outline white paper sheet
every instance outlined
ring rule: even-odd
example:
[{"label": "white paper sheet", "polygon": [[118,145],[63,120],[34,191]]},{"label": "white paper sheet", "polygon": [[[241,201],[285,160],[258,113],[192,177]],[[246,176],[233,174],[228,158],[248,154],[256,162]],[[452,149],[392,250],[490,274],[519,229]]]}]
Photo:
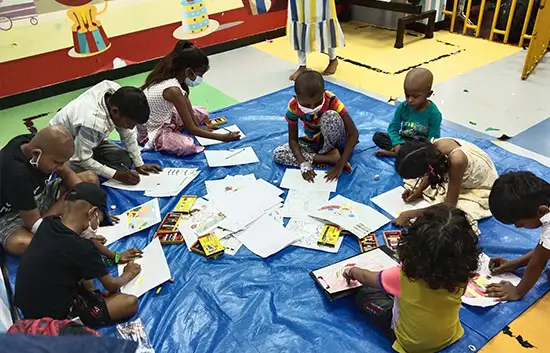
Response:
[{"label": "white paper sheet", "polygon": [[301,190],[291,189],[288,193],[282,211],[283,218],[309,218],[309,213],[319,208],[329,200],[330,195],[330,191],[319,191]]},{"label": "white paper sheet", "polygon": [[133,234],[157,224],[161,221],[160,209],[158,199],[154,199],[139,206],[133,208],[125,212],[119,216],[119,223],[112,226],[102,227],[99,228],[98,233],[106,238],[106,246],[111,244],[118,240],[127,236]]},{"label": "white paper sheet", "polygon": [[405,188],[401,186],[372,198],[371,201],[395,218],[397,218],[402,212],[410,210],[425,208],[431,206],[428,202],[422,199],[410,203],[406,203],[402,198]]},{"label": "white paper sheet", "polygon": [[[218,134],[227,134],[229,131],[234,132],[239,132],[241,137],[240,138],[241,140],[246,137],[245,135],[240,129],[237,125],[232,125],[225,127],[212,131],[213,133]],[[224,141],[222,141],[206,138],[195,136],[200,145],[204,146],[204,147],[208,146],[213,145],[224,143]]]},{"label": "white paper sheet", "polygon": [[224,254],[231,256],[235,256],[238,251],[241,248],[242,244],[237,238],[232,235],[230,235],[223,238],[220,238],[220,242],[224,247]]},{"label": "white paper sheet", "polygon": [[228,217],[218,226],[235,232],[243,229],[248,225],[284,201],[273,193],[262,188],[248,187],[223,197],[214,199],[215,206]]},{"label": "white paper sheet", "polygon": [[318,244],[317,242],[325,224],[312,218],[306,219],[299,219],[293,218],[288,223],[286,227],[287,230],[295,234],[299,239],[291,245],[305,248],[327,252],[332,253],[337,253],[341,246],[344,236],[340,236],[339,240],[334,247],[324,246]]},{"label": "white paper sheet", "polygon": [[317,278],[326,291],[332,294],[346,290],[359,287],[362,285],[357,281],[351,281],[349,284],[346,279],[342,277],[342,272],[345,267],[353,265],[372,271],[381,271],[398,265],[398,263],[387,254],[379,249],[375,249],[349,259],[344,260],[334,264],[315,271],[313,271],[313,275]]},{"label": "white paper sheet", "polygon": [[214,199],[218,197],[223,197],[229,194],[237,191],[246,187],[251,184],[256,182],[256,178],[254,174],[249,174],[247,175],[243,175],[227,176],[223,179],[213,180],[206,180],[205,184],[208,194],[208,199]]},{"label": "white paper sheet", "polygon": [[335,224],[350,232],[359,238],[361,238],[376,230],[390,222],[388,218],[372,208],[363,204],[350,200],[340,195],[339,194],[317,210],[310,213],[310,216]]},{"label": "white paper sheet", "polygon": [[[226,215],[216,208],[213,202],[208,202],[206,206],[194,212],[187,218],[181,221],[178,226],[178,229],[184,236],[189,235],[189,232],[195,233],[196,236],[201,236],[209,233],[215,229],[226,219]],[[189,237],[190,241],[193,238]],[[193,244],[188,245],[192,246]]]},{"label": "white paper sheet", "polygon": [[316,176],[313,183],[305,180],[304,179],[300,170],[298,169],[289,169],[291,168],[285,170],[280,186],[286,189],[295,189],[305,191],[305,190],[312,191],[324,191],[335,192],[336,190],[338,181],[327,182],[325,178],[326,172],[321,170],[316,170]]},{"label": "white paper sheet", "polygon": [[278,222],[268,215],[263,215],[246,229],[235,235],[239,241],[251,251],[262,258],[266,258],[280,251],[297,240],[297,236],[293,233],[288,231]]},{"label": "white paper sheet", "polygon": [[248,164],[254,163],[258,163],[259,160],[252,147],[247,147],[231,150],[208,150],[204,151],[209,167],[215,167],[232,166]]},{"label": "white paper sheet", "polygon": [[484,293],[486,286],[492,283],[498,283],[502,281],[508,281],[517,286],[522,279],[512,273],[507,273],[496,275],[491,274],[489,267],[490,257],[483,253],[479,256],[479,267],[477,273],[479,275],[470,280],[465,293],[462,298],[463,303],[473,306],[486,307],[493,306],[499,303],[495,298],[485,296]]},{"label": "white paper sheet", "polygon": [[198,168],[164,168],[159,174],[140,175],[140,182],[136,185],[126,185],[114,179],[111,179],[102,184],[105,186],[123,190],[138,191],[144,191],[146,196],[153,197],[168,197],[177,195],[193,180],[194,180],[199,173]]},{"label": "white paper sheet", "polygon": [[[143,253],[141,258],[135,260],[135,262],[141,265],[141,272],[131,281],[121,288],[122,293],[135,295],[139,297],[148,291],[167,281],[171,278],[170,270],[163,250],[159,238],[154,238],[152,242],[143,249]],[[123,273],[124,267],[127,265],[118,265],[118,269],[119,275]]]}]

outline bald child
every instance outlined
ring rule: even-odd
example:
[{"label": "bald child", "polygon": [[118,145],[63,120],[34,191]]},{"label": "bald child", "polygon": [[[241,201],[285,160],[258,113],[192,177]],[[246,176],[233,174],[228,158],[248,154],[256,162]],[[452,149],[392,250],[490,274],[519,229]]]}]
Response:
[{"label": "bald child", "polygon": [[407,73],[404,84],[404,89],[406,100],[397,107],[393,119],[389,125],[387,133],[381,132],[376,132],[373,137],[373,142],[380,148],[376,153],[377,155],[392,157],[396,156],[400,146],[407,141],[416,140],[427,140],[440,137],[440,129],[442,118],[441,114],[436,105],[428,99],[432,94],[433,75],[429,70],[422,68],[415,68]]},{"label": "bald child", "polygon": [[21,255],[29,245],[34,232],[40,224],[43,217],[62,214],[62,204],[56,201],[72,186],[83,181],[97,182],[97,176],[89,172],[82,173],[77,175],[68,167],[67,162],[74,152],[74,145],[73,138],[65,128],[58,126],[44,128],[35,135],[23,135],[15,137],[0,151],[0,243],[9,254]]}]

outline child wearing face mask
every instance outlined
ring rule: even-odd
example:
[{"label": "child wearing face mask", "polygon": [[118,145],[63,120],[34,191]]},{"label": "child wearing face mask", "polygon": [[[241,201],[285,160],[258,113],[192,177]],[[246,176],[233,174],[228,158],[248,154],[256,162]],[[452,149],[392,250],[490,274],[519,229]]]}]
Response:
[{"label": "child wearing face mask", "polygon": [[404,88],[406,100],[399,105],[396,110],[393,119],[389,125],[387,133],[383,132],[376,132],[373,137],[373,141],[380,149],[375,153],[379,156],[395,157],[403,144],[408,141],[421,140],[427,140],[440,137],[440,132],[442,116],[436,105],[428,99],[432,94],[433,75],[429,70],[422,68],[415,68],[407,73],[404,83]]},{"label": "child wearing face mask", "polygon": [[[105,247],[106,239],[102,235],[98,234],[99,225],[111,225],[113,221],[109,215],[100,212],[99,219],[99,223],[95,224],[90,223],[89,227],[79,235],[84,238],[92,241],[101,254],[107,259],[107,263],[111,265],[122,264],[127,263],[136,258],[141,257],[143,251],[133,248],[129,249],[121,253],[109,249]],[[116,222],[118,222],[117,218]]]},{"label": "child wearing face mask", "polygon": [[[289,102],[286,117],[288,123],[289,143],[277,147],[274,152],[274,159],[276,163],[287,166],[300,167],[304,179],[313,183],[316,174],[312,166],[333,166],[324,176],[329,181],[337,179],[343,171],[351,173],[351,166],[348,161],[358,140],[359,135],[356,127],[342,102],[332,93],[325,90],[323,77],[320,73],[313,71],[305,71],[298,76],[295,82],[295,96]],[[302,120],[305,136],[298,138],[298,120]]]},{"label": "child wearing face mask", "polygon": [[14,138],[0,151],[0,244],[9,254],[20,255],[25,251],[32,239],[33,234],[43,218],[48,216],[61,214],[63,210],[62,198],[66,190],[81,181],[98,182],[97,176],[91,172],[85,172],[78,174],[71,170],[67,162],[74,152],[74,141],[69,132],[62,126],[45,127],[35,135],[21,135]]},{"label": "child wearing face mask", "polygon": [[[205,148],[195,145],[192,136],[203,137],[227,142],[239,139],[240,133],[214,134],[209,130],[200,126],[209,115],[204,108],[193,107],[189,99],[189,88],[198,86],[202,81],[202,77],[209,69],[209,61],[207,56],[190,42],[186,41],[179,41],[172,52],[160,60],[154,70],[150,73],[142,87],[147,98],[151,111],[149,120],[144,124],[138,126],[138,141],[147,149],[183,156],[201,152]],[[183,129],[190,134],[182,134]]]},{"label": "child wearing face mask", "polygon": [[[107,216],[105,192],[96,183],[78,183],[69,190],[65,198],[63,217],[47,217],[39,227],[30,245],[21,260],[17,273],[15,303],[22,311],[26,319],[36,319],[47,317],[60,320],[79,317],[86,326],[94,328],[131,317],[138,311],[138,301],[136,296],[117,293],[120,288],[138,275],[141,270],[140,266],[133,262],[128,263],[119,277],[114,278],[103,263],[100,253],[93,243],[81,236],[91,228],[96,230],[103,217]],[[100,293],[94,286],[93,281],[96,277],[109,293]]]}]

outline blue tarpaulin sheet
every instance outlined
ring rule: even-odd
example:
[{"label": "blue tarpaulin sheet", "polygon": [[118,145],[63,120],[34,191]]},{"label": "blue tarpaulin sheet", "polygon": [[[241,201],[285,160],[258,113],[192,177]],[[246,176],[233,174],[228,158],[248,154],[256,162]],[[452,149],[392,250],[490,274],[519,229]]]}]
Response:
[{"label": "blue tarpaulin sheet", "polygon": [[[337,255],[290,246],[267,259],[261,259],[243,246],[236,255],[209,260],[187,250],[185,246],[172,245],[164,247],[174,282],[165,284],[159,295],[152,291],[141,297],[138,316],[142,318],[150,338],[157,352],[315,352],[391,352],[391,345],[355,308],[354,298],[348,297],[331,303],[309,277],[309,271],[357,254],[359,250],[356,238],[348,235]],[[151,152],[144,153],[145,161],[159,163],[166,167],[198,167],[202,172],[185,190],[184,194],[206,195],[204,181],[232,175],[252,173],[276,185],[280,182],[285,169],[273,163],[272,153],[277,146],[287,141],[287,125],[284,118],[288,101],[294,93],[291,87],[259,98],[220,110],[213,116],[226,116],[229,122],[237,124],[246,135],[246,139],[208,148],[221,149],[253,146],[261,163],[228,168],[209,168],[203,154],[184,158],[178,158]],[[346,105],[360,132],[360,140],[351,159],[355,171],[340,178],[337,193],[376,208],[370,198],[401,185],[403,180],[394,172],[393,160],[377,158],[372,138],[374,131],[385,130],[394,113],[395,107],[338,85],[327,83],[327,88],[336,94]],[[547,276],[543,276],[523,300],[496,305],[491,308],[462,308],[460,315],[466,333],[458,343],[446,349],[447,352],[464,352],[479,348],[548,291]],[[522,255],[536,245],[539,233],[503,225],[492,219],[480,222],[481,244],[488,255],[511,258]],[[443,127],[442,136],[458,137],[476,143],[490,154],[500,172],[519,168],[532,171],[541,177],[550,175],[548,168],[532,160],[518,156],[496,146],[489,141]],[[109,202],[121,212],[148,200],[142,193],[108,189]],[[144,248],[151,240],[155,229],[150,229],[112,244],[114,249],[122,251],[130,247]],[[18,258],[8,257],[9,281],[14,284]],[[163,214],[171,210],[178,200],[174,199],[160,199]],[[114,335],[116,330],[112,327],[102,330],[106,335]],[[377,237],[382,241],[380,230]]]}]

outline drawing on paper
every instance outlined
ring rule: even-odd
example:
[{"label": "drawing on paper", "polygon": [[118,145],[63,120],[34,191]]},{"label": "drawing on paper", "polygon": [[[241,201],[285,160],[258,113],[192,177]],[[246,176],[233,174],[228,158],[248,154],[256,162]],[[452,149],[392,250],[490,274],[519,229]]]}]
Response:
[{"label": "drawing on paper", "polygon": [[154,224],[158,223],[159,218],[159,214],[158,203],[149,202],[130,210],[126,212],[127,216],[128,224],[128,228],[131,233],[137,232],[141,230],[149,227]]},{"label": "drawing on paper", "polygon": [[317,279],[328,293],[335,293],[359,287],[362,285],[356,281],[347,282],[342,273],[345,268],[351,266],[356,266],[376,272],[384,270],[392,267],[397,266],[397,262],[379,248],[365,253],[312,272]]}]

